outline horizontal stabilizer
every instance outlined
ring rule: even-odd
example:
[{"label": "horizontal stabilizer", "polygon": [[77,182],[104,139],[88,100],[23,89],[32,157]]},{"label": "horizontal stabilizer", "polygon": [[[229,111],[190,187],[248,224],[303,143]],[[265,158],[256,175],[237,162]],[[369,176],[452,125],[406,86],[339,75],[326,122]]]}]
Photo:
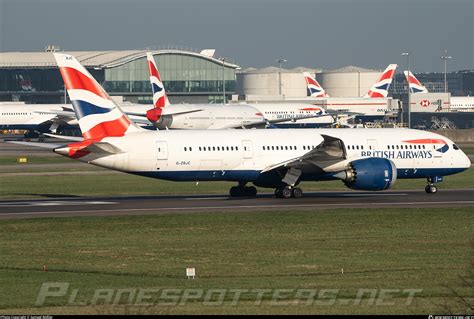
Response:
[{"label": "horizontal stabilizer", "polygon": [[94,154],[101,155],[107,155],[123,153],[123,151],[119,148],[107,142],[99,142],[89,145],[84,149]]},{"label": "horizontal stabilizer", "polygon": [[72,136],[59,135],[47,133],[43,133],[44,135],[55,138],[59,139],[75,141],[83,141],[83,139],[82,137]]},{"label": "horizontal stabilizer", "polygon": [[22,145],[29,146],[44,148],[49,149],[54,149],[63,146],[63,144],[46,143],[36,142],[15,141],[4,141],[7,143]]}]

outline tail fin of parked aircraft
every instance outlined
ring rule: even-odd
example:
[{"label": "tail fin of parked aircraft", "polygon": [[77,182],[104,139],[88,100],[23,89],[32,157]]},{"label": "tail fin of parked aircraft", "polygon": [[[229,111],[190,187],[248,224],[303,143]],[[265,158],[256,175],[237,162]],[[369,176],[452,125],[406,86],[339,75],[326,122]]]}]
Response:
[{"label": "tail fin of parked aircraft", "polygon": [[413,93],[428,93],[428,91],[426,87],[421,84],[418,80],[411,72],[412,71],[404,71],[405,76],[407,81],[409,85],[410,92]]},{"label": "tail fin of parked aircraft", "polygon": [[162,108],[169,105],[170,103],[167,97],[166,92],[159,73],[152,53],[148,52],[147,55],[148,66],[150,77],[150,82],[152,87],[153,99],[153,103],[155,108]]},{"label": "tail fin of parked aircraft", "polygon": [[369,98],[383,98],[388,96],[388,91],[390,86],[397,67],[397,64],[390,64],[384,71],[378,81],[375,83],[364,97]]},{"label": "tail fin of parked aircraft", "polygon": [[307,86],[308,89],[311,97],[329,97],[329,96],[315,78],[311,76],[309,72],[303,72]]},{"label": "tail fin of parked aircraft", "polygon": [[55,58],[67,90],[68,94],[73,105],[84,140],[99,141],[106,137],[115,137],[122,136],[130,132],[136,132],[140,130],[121,110],[100,85],[82,65],[71,55],[59,53],[54,53]]}]

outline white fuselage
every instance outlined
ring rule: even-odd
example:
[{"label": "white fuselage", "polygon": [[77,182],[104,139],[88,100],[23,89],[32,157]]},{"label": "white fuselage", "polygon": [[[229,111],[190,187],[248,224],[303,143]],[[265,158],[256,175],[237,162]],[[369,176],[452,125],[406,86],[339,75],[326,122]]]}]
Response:
[{"label": "white fuselage", "polygon": [[[163,179],[178,181],[218,180],[241,181],[254,181],[259,178],[261,171],[267,168],[300,157],[323,142],[322,134],[342,140],[347,159],[322,167],[325,173],[334,173],[346,169],[352,161],[363,158],[378,157],[387,158],[395,164],[399,178],[417,178],[450,175],[464,170],[470,167],[471,163],[465,154],[447,138],[430,132],[406,129],[289,129],[287,130],[258,130],[156,131],[133,133],[120,137],[110,137],[103,140],[117,147],[122,153],[94,159],[86,157],[79,159],[103,167]],[[301,180],[318,180],[311,168],[303,172]]]},{"label": "white fuselage", "polygon": [[[265,124],[265,119],[256,108],[248,105],[190,104],[173,104],[167,106],[162,109],[162,113],[160,119],[155,125],[161,129],[221,129],[244,126],[248,124],[257,122]],[[125,113],[141,113],[145,114],[152,107],[148,105],[133,105],[129,106],[120,106]],[[136,117],[131,114],[130,119],[133,121]]]},{"label": "white fuselage", "polygon": [[356,97],[352,98],[348,97],[309,97],[295,98],[291,98],[283,100],[267,101],[247,101],[247,103],[258,108],[260,104],[279,105],[277,104],[290,106],[295,105],[299,109],[302,104],[304,109],[312,106],[324,108],[328,113],[341,113],[345,114],[355,113],[362,116],[383,116],[387,113],[397,112],[397,109],[392,109],[391,105],[393,100],[390,98],[372,98]]},{"label": "white fuselage", "polygon": [[[54,121],[58,116],[52,113],[63,111],[63,107],[71,107],[70,105],[56,104],[47,104],[35,105],[6,103],[8,104],[0,104],[0,129],[23,129],[34,130],[45,123]],[[75,123],[70,123],[73,125],[78,123],[74,120]]]},{"label": "white fuselage", "polygon": [[450,99],[450,109],[453,110],[457,110],[470,111],[474,112],[474,97],[466,96],[451,96]]},{"label": "white fuselage", "polygon": [[[153,124],[162,129],[220,129],[242,127],[250,124],[261,123],[265,126],[266,120],[276,120],[306,116],[315,116],[315,118],[303,119],[296,121],[302,125],[310,127],[314,125],[318,126],[332,123],[334,119],[329,115],[317,117],[324,109],[310,105],[300,104],[271,104],[263,103],[257,105],[235,104],[217,105],[207,104],[174,104],[163,108],[161,116],[158,122]],[[42,123],[58,121],[60,116],[53,113],[55,112],[67,113],[63,109],[73,110],[72,104],[18,104],[8,103],[0,106],[0,129],[37,129]],[[125,103],[119,106],[133,122],[143,123],[146,119],[146,112],[153,107],[149,105]],[[77,125],[77,119],[67,119],[65,123],[71,125]],[[290,127],[294,122],[290,121],[285,125],[278,123],[283,127]],[[75,116],[74,112],[69,111],[71,118]],[[134,113],[138,115],[129,114]]]},{"label": "white fuselage", "polygon": [[300,119],[296,121],[291,121],[278,123],[276,126],[283,128],[296,126],[301,127],[314,127],[332,124],[334,121],[331,115],[327,114],[324,116],[319,116],[323,113],[325,113],[325,108],[303,103],[269,103],[261,102],[259,103],[251,103],[250,105],[254,107],[269,121],[276,120],[293,119],[301,117],[315,116],[311,118]]}]

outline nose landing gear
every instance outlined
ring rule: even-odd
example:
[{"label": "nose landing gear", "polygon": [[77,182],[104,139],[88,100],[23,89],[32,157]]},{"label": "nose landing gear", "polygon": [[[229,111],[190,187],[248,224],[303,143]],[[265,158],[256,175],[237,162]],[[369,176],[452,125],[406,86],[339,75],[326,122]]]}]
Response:
[{"label": "nose landing gear", "polygon": [[437,187],[433,184],[428,184],[425,188],[425,192],[429,194],[433,194],[437,192]]},{"label": "nose landing gear", "polygon": [[443,181],[443,177],[441,176],[436,176],[434,177],[428,177],[427,180],[428,185],[425,188],[425,192],[429,194],[432,194],[437,193],[438,190],[437,187],[433,184],[438,183]]}]

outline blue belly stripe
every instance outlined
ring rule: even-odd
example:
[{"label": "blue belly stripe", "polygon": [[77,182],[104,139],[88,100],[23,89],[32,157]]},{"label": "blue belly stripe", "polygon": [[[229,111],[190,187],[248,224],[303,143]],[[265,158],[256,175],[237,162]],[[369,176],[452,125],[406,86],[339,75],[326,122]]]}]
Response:
[{"label": "blue belly stripe", "polygon": [[[262,177],[259,171],[253,170],[214,170],[200,171],[197,170],[193,171],[164,171],[142,172],[130,172],[137,175],[160,179],[174,181],[247,181],[252,182]],[[465,168],[432,168],[428,169],[397,169],[397,178],[399,179],[428,178],[426,177],[444,176],[456,174],[466,170]],[[331,179],[335,179],[329,174],[320,175],[316,174],[304,174],[300,177],[302,181],[319,181]]]}]

